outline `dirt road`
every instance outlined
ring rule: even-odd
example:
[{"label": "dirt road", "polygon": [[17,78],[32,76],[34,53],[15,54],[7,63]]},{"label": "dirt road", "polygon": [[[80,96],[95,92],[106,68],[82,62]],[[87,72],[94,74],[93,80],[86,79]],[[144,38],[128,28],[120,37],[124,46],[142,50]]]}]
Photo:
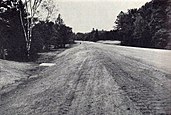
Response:
[{"label": "dirt road", "polygon": [[[0,115],[72,115],[167,115],[171,115],[171,73],[169,64],[171,60],[169,57],[169,51],[157,51],[116,46],[107,45],[96,43],[83,42],[81,45],[67,50],[61,53],[56,56],[54,62],[56,65],[45,69],[35,77],[31,77],[28,81],[21,84],[15,89],[7,93],[1,94],[0,107]],[[163,55],[164,59],[156,62],[157,56]]]}]

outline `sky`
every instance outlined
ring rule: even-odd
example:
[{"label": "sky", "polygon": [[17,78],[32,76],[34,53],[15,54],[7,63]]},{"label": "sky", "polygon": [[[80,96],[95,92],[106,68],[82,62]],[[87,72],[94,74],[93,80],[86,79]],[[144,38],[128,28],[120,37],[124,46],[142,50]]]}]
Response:
[{"label": "sky", "polygon": [[55,3],[58,7],[58,13],[60,13],[63,19],[65,24],[73,28],[73,31],[77,33],[78,32],[84,32],[82,33],[90,32],[92,29],[93,28],[100,30],[112,30],[115,24],[116,23],[114,23],[116,19],[118,14],[122,11],[126,12],[128,10],[126,9],[139,8],[147,2],[152,1],[150,0],[54,0]]}]

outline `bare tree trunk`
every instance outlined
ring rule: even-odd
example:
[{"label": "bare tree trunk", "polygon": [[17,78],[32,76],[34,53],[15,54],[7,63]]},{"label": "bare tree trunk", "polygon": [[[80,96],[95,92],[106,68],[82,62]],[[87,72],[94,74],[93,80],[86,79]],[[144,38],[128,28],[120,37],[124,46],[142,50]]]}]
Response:
[{"label": "bare tree trunk", "polygon": [[28,35],[26,31],[26,29],[24,25],[24,21],[22,16],[22,12],[20,8],[19,13],[20,11],[20,19],[23,31],[26,43],[27,57],[29,57],[29,52],[28,45],[29,47],[28,39],[29,41]]},{"label": "bare tree trunk", "polygon": [[21,10],[23,9],[20,9],[20,19],[24,35],[26,43],[27,57],[28,58],[30,58],[31,42],[32,42],[32,29],[34,25],[34,21],[33,21],[35,13],[36,13],[36,11],[40,4],[42,0],[25,0],[25,5],[26,11],[29,15],[30,12],[30,19],[27,15],[27,25],[26,27],[28,28],[25,28],[24,21],[22,15],[23,15]]}]

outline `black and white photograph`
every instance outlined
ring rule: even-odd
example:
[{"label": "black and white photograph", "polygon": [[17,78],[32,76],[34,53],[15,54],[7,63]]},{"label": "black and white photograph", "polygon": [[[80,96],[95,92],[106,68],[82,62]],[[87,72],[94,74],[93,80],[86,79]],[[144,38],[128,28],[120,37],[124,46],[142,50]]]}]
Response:
[{"label": "black and white photograph", "polygon": [[0,115],[171,115],[171,0],[0,0]]}]

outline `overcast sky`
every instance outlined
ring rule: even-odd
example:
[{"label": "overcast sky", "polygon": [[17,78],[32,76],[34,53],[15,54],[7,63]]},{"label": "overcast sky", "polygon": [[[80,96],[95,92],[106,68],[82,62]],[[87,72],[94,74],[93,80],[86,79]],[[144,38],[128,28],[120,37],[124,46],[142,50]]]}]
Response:
[{"label": "overcast sky", "polygon": [[121,12],[119,11],[127,11],[127,9],[135,8],[139,8],[147,2],[152,1],[150,0],[54,0],[58,6],[58,13],[61,13],[61,15],[66,25],[72,27],[74,32],[88,32],[92,30],[92,28],[99,29],[99,30],[103,29],[105,30],[109,30],[113,29],[114,23],[118,14]]}]

